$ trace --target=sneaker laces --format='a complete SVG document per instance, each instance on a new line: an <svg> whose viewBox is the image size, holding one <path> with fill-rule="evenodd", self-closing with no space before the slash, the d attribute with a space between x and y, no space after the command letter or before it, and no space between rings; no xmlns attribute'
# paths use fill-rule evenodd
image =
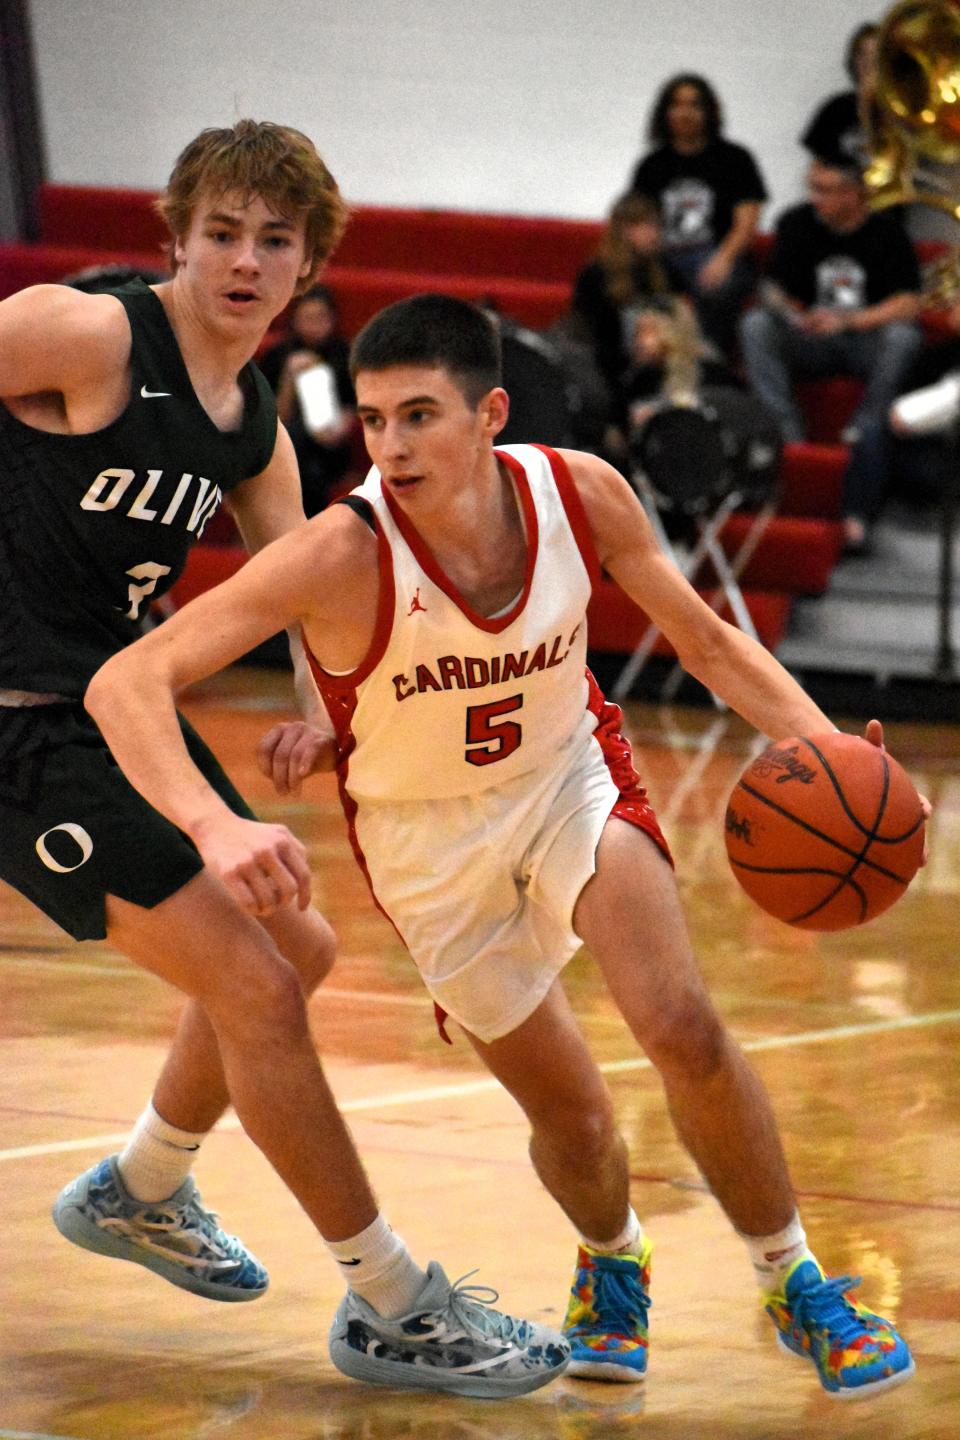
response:
<svg viewBox="0 0 960 1440"><path fill-rule="evenodd" d="M576 1328L593 1329L603 1332L633 1336L639 1326L646 1327L648 1313L652 1302L637 1275L621 1268L614 1269L598 1268L593 1271L593 1287L592 1308L597 1320L586 1324L578 1321Z"/></svg>
<svg viewBox="0 0 960 1440"><path fill-rule="evenodd" d="M839 1345L843 1346L863 1336L867 1328L852 1304L845 1297L845 1292L860 1284L860 1277L823 1277L822 1282L800 1290L789 1303L795 1323L802 1327L814 1326L828 1330Z"/></svg>
<svg viewBox="0 0 960 1440"><path fill-rule="evenodd" d="M499 1292L492 1287L484 1285L468 1285L463 1283L479 1272L475 1269L465 1274L452 1284L446 1306L465 1330L471 1329L484 1335L511 1344L525 1344L529 1334L528 1322L490 1308L499 1300Z"/></svg>
<svg viewBox="0 0 960 1440"><path fill-rule="evenodd" d="M174 1206L166 1202L146 1202L128 1217L107 1216L105 1223L109 1228L121 1230L131 1235L174 1236L186 1242L191 1250L190 1261L195 1264L212 1265L221 1270L233 1269L246 1258L241 1242L220 1229L218 1214L205 1209L199 1201L199 1196L195 1193L184 1203Z"/></svg>

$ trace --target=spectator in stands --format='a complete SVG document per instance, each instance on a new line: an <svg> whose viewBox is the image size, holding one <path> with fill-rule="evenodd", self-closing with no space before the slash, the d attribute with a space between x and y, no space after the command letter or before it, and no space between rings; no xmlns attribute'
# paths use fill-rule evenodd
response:
<svg viewBox="0 0 960 1440"><path fill-rule="evenodd" d="M816 110L801 137L801 143L814 157L832 165L855 166L863 171L868 159L868 144L866 115L871 96L878 25L868 22L859 25L848 40L844 64L854 87L828 97Z"/></svg>
<svg viewBox="0 0 960 1440"><path fill-rule="evenodd" d="M697 388L702 364L709 365L713 381L723 369L718 352L703 339L690 300L680 293L683 284L664 255L660 213L656 202L644 194L630 193L614 202L595 257L577 274L572 301L572 315L591 345L596 365L608 388L611 429L606 443L612 459L623 456L635 406L658 396L688 395Z"/></svg>
<svg viewBox="0 0 960 1440"><path fill-rule="evenodd" d="M723 120L719 99L709 82L700 75L684 73L671 78L663 87L651 113L648 136L655 148L636 165L630 188L657 201L663 219L665 253L694 298L703 330L725 355L732 351L739 312L754 283L751 248L767 191L755 159L747 149L722 138Z"/></svg>
<svg viewBox="0 0 960 1440"><path fill-rule="evenodd" d="M317 284L296 300L290 319L290 335L262 356L259 365L276 394L278 415L291 436L299 463L304 509L308 517L320 512L343 488L348 488L353 456L353 434L356 421L354 393L348 366L349 343L339 331L334 296L326 286ZM330 368L331 415L311 425L311 416L303 401L303 376L320 365Z"/></svg>
<svg viewBox="0 0 960 1440"><path fill-rule="evenodd" d="M887 486L888 446L887 412L924 342L915 320L919 303L920 276L915 251L896 216L870 211L859 171L813 160L808 176L809 201L786 211L777 225L767 281L761 288L762 303L742 317L741 342L748 379L754 392L779 419L785 442L804 439L804 423L793 385L798 378L839 374L857 375L865 384L864 395L842 438L853 447L845 479L843 503L845 545L850 552L867 548L869 526L878 513Z"/></svg>

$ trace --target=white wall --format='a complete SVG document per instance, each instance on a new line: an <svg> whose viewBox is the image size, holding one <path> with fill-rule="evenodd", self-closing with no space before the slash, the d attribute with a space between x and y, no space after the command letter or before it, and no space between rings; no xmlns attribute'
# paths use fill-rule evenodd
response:
<svg viewBox="0 0 960 1440"><path fill-rule="evenodd" d="M664 79L680 68L701 71L715 84L726 106L728 135L755 150L773 198L763 224L798 196L804 158L795 140L814 104L846 83L841 60L846 38L859 22L885 13L849 0L523 0L143 0L33 0L32 16L51 178L65 182L160 187L178 150L200 129L248 115L291 123L313 137L350 201L598 218L624 186L637 156L651 100Z"/></svg>

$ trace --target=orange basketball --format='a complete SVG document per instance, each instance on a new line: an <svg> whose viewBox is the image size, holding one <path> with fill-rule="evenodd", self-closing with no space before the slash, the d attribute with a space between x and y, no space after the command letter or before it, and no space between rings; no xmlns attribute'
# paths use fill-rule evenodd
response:
<svg viewBox="0 0 960 1440"><path fill-rule="evenodd" d="M790 925L820 931L841 930L865 923L891 906L905 891L921 862L924 840L924 818L918 793L902 768L888 754L858 736L833 732L824 735L786 739L772 744L744 770L731 795L726 812L725 835L728 857L738 882L761 908Z"/></svg>

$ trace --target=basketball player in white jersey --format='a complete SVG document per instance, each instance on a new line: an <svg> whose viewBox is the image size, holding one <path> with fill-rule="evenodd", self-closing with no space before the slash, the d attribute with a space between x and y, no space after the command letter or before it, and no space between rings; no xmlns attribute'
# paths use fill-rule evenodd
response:
<svg viewBox="0 0 960 1440"><path fill-rule="evenodd" d="M911 1352L892 1326L848 1297L853 1280L827 1278L807 1248L768 1098L711 1005L689 946L667 847L636 777L618 719L585 670L587 599L600 566L612 575L673 643L687 669L766 735L775 738L833 728L825 715L764 648L714 615L659 550L641 506L623 477L593 455L493 444L507 416L495 331L479 309L442 296L418 296L381 311L354 342L352 367L373 470L357 492L251 560L242 572L102 667L85 700L134 786L195 841L207 865L254 915L308 901L309 877L303 851L290 836L231 813L188 759L174 719L173 693L227 664L282 627L301 621L315 679L334 723L336 760L353 846L377 900L401 933L439 1010L455 1021L530 1118L532 1163L581 1238L565 1330L574 1352L569 1374L637 1382L646 1373L651 1243L629 1203L627 1149L615 1125L611 1098L570 1011L557 975L582 941L588 945L633 1033L660 1073L676 1129L750 1253L782 1346L813 1361L825 1390L834 1395L868 1395L910 1377ZM315 736L300 722L274 728L261 746L261 762L281 792L295 789L317 763ZM349 1326L363 1308L348 1297L333 1344L341 1368L357 1342Z"/></svg>

